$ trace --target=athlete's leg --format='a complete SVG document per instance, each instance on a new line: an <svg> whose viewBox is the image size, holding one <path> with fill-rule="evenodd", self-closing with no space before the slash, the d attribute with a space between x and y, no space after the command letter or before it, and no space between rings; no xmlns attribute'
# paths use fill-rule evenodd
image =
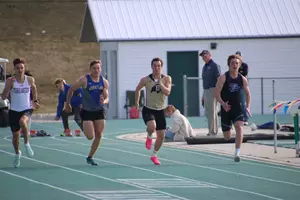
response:
<svg viewBox="0 0 300 200"><path fill-rule="evenodd" d="M243 119L243 115L241 115L237 117L234 121L234 125L236 133L235 146L235 156L234 160L237 162L241 161L240 160L240 155L239 157L240 152L241 144L242 146L243 136L243 129L242 127L244 123Z"/></svg>
<svg viewBox="0 0 300 200"><path fill-rule="evenodd" d="M24 137L24 141L26 152L29 157L31 157L35 154L34 153L29 143L29 134L28 123L29 123L32 111L26 111L22 116L19 121L20 126Z"/></svg>
<svg viewBox="0 0 300 200"><path fill-rule="evenodd" d="M222 107L221 109L221 126L223 133L224 138L225 140L229 140L230 139L232 135L231 131L232 125L230 117L230 113L225 111Z"/></svg>
<svg viewBox="0 0 300 200"><path fill-rule="evenodd" d="M155 141L154 151L157 152L159 151L163 143L165 135L165 129L163 130L158 130L156 131L157 135L156 142Z"/></svg>
<svg viewBox="0 0 300 200"><path fill-rule="evenodd" d="M143 107L142 112L143 119L147 127L146 129L147 133L147 135L145 145L148 150L150 150L152 145L152 136L156 129L156 125L155 118L153 114L154 111L146 107Z"/></svg>
<svg viewBox="0 0 300 200"><path fill-rule="evenodd" d="M98 165L93 159L93 157L99 146L101 141L102 135L105 125L105 119L106 117L105 110L99 110L101 111L94 112L90 112L88 113L90 118L92 121L92 122L87 124L84 120L83 124L83 128L86 135L89 140L93 139L94 136L94 140L91 146L90 153L89 151L89 155L87 158L87 163L93 165ZM82 117L82 119L84 119L86 115L81 115ZM86 133L86 128L88 131L88 133Z"/></svg>
<svg viewBox="0 0 300 200"><path fill-rule="evenodd" d="M12 138L12 142L15 152L15 156L13 165L15 166L13 167L19 167L20 165L21 152L19 147L20 141L20 129L19 120L21 116L21 114L15 111L9 110L9 122L13 137Z"/></svg>
<svg viewBox="0 0 300 200"><path fill-rule="evenodd" d="M82 122L80 114L80 107L78 106L73 108L74 114L74 119L75 121L82 131L83 131Z"/></svg>
<svg viewBox="0 0 300 200"><path fill-rule="evenodd" d="M91 146L90 153L89 151L88 159L94 158L93 157L95 154L101 142L103 132L105 127L105 122L106 122L103 118L102 120L98 120L94 121L94 123L95 135L94 140ZM93 165L97 164L95 163L95 161Z"/></svg>
<svg viewBox="0 0 300 200"><path fill-rule="evenodd" d="M156 141L154 146L153 155L151 158L151 160L155 163L153 164L159 165L160 163L157 157L157 154L161 147L162 147L164 140L166 128L166 120L165 115L163 110L159 111L156 111L155 114L156 130L156 134L157 136Z"/></svg>
<svg viewBox="0 0 300 200"><path fill-rule="evenodd" d="M24 138L24 144L28 144L29 142L29 133L28 129L29 117L25 115L23 115L20 119L19 121L20 127L22 131Z"/></svg>
<svg viewBox="0 0 300 200"><path fill-rule="evenodd" d="M94 135L95 130L94 132L94 126L93 121L83 121L83 131L85 135L88 140L92 140L93 139L95 134Z"/></svg>
<svg viewBox="0 0 300 200"><path fill-rule="evenodd" d="M165 135L166 127L166 120L163 111L162 111L160 112L159 112L155 115L157 127L156 128L156 133L157 137L154 148L154 153L159 151L163 143Z"/></svg>
<svg viewBox="0 0 300 200"><path fill-rule="evenodd" d="M147 129L146 127L147 135L150 139L151 138L152 138L154 131L155 133L156 128L156 124L155 120L151 120L146 123Z"/></svg>
<svg viewBox="0 0 300 200"><path fill-rule="evenodd" d="M83 131L85 135L88 140L92 140L94 138L95 134L94 124L93 121L83 121ZM87 158L87 163L93 165L97 165L97 164L92 158L88 157Z"/></svg>
<svg viewBox="0 0 300 200"><path fill-rule="evenodd" d="M71 114L72 116L74 111L73 108L71 113L67 113L67 112L63 110L61 115L62 119L63 126L64 130L70 130L68 120L68 118Z"/></svg>

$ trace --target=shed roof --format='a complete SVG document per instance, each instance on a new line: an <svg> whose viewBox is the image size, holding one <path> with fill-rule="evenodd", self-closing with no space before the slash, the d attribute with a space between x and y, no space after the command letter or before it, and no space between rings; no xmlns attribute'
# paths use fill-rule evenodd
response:
<svg viewBox="0 0 300 200"><path fill-rule="evenodd" d="M99 41L150 40L177 40L219 38L250 38L273 37L300 37L300 0L88 0L86 10L81 36L81 41Z"/></svg>

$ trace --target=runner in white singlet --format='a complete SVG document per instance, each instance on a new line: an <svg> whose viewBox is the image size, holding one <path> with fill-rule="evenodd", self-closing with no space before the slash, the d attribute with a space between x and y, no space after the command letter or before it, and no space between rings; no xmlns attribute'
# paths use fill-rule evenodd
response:
<svg viewBox="0 0 300 200"><path fill-rule="evenodd" d="M14 167L20 167L20 162L21 152L19 147L20 139L20 130L22 130L24 137L24 141L26 152L29 157L32 157L34 154L29 143L29 135L28 122L34 109L39 109L39 104L37 98L37 91L34 78L29 76L25 75L25 60L18 58L13 61L15 75L7 79L3 92L1 96L4 101L10 95L10 102L9 119L11 130L13 135L12 142L16 153L14 163ZM32 90L32 103L30 97L30 93Z"/></svg>

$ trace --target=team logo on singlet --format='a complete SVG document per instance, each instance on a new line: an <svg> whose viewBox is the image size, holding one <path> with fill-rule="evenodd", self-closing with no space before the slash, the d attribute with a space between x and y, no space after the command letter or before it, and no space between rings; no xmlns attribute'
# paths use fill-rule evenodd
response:
<svg viewBox="0 0 300 200"><path fill-rule="evenodd" d="M99 85L95 85L88 87L89 92L90 91L95 90L103 90L103 86Z"/></svg>
<svg viewBox="0 0 300 200"><path fill-rule="evenodd" d="M229 86L229 91L232 92L237 92L241 89L240 88L239 84L235 83L230 83Z"/></svg>
<svg viewBox="0 0 300 200"><path fill-rule="evenodd" d="M27 88L12 88L12 91L15 93L29 93L30 88L26 87Z"/></svg>
<svg viewBox="0 0 300 200"><path fill-rule="evenodd" d="M161 88L160 88L159 84L154 85L151 89L151 93L154 92L158 93L161 92Z"/></svg>

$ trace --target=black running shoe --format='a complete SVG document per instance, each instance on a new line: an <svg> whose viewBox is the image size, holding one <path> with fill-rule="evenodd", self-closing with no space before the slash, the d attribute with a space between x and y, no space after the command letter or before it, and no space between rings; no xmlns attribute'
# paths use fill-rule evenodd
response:
<svg viewBox="0 0 300 200"><path fill-rule="evenodd" d="M92 165L96 166L99 164L97 163L93 160L94 159L89 157L85 160L87 160L87 163Z"/></svg>

